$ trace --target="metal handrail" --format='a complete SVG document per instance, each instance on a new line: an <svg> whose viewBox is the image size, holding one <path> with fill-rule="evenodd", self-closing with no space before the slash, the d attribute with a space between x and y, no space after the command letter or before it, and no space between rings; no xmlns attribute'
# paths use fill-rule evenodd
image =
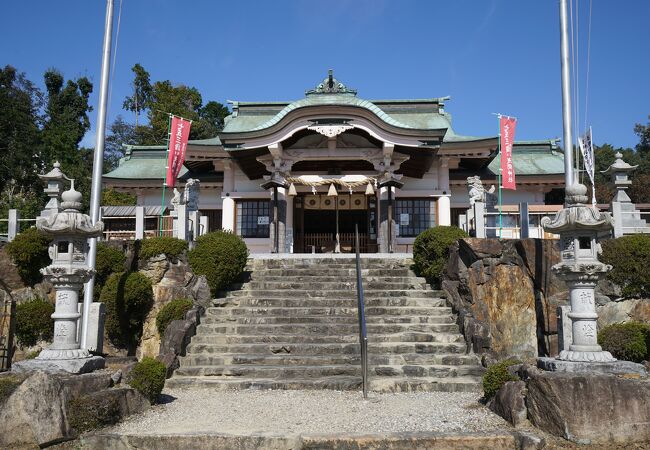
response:
<svg viewBox="0 0 650 450"><path fill-rule="evenodd" d="M361 353L362 385L364 399L367 399L368 385L368 344L366 324L365 314L364 293L361 275L358 225L355 223L355 239L356 261L357 293L358 318L359 326L359 337Z"/></svg>

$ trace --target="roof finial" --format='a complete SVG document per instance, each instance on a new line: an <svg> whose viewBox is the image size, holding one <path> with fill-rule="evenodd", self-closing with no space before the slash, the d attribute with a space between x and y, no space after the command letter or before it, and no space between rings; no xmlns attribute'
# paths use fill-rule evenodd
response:
<svg viewBox="0 0 650 450"><path fill-rule="evenodd" d="M329 68L327 78L324 79L315 89L307 90L305 95L320 94L345 94L356 95L357 91L356 90L347 88L344 84L338 81L333 75L333 70Z"/></svg>

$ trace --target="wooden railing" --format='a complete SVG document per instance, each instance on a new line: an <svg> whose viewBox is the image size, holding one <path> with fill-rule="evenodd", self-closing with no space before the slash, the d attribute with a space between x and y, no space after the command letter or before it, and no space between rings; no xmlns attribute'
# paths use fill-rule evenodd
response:
<svg viewBox="0 0 650 450"><path fill-rule="evenodd" d="M334 252L336 242L334 233L306 233L304 236L304 251L310 253L313 247L315 253L323 253ZM354 253L355 243L355 233L340 233L339 238L341 253ZM376 251L376 245L371 242L367 234L359 234L360 252L365 253Z"/></svg>

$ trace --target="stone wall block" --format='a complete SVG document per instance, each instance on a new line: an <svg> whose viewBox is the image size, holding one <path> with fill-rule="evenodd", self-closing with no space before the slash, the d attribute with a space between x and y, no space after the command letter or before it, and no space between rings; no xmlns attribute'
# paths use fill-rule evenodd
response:
<svg viewBox="0 0 650 450"><path fill-rule="evenodd" d="M629 442L650 440L650 382L607 375L578 374L554 372L546 372L529 367L526 371L527 379L527 390L526 403L529 419L535 426L549 433L577 442Z"/></svg>
<svg viewBox="0 0 650 450"><path fill-rule="evenodd" d="M489 402L488 407L494 412L516 427L523 425L527 423L527 410L525 402L526 392L526 383L523 381L511 381L505 383L503 386Z"/></svg>

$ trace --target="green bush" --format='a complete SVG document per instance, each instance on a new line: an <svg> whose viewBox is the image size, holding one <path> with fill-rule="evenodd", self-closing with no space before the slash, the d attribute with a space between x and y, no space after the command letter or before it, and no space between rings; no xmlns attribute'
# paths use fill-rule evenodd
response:
<svg viewBox="0 0 650 450"><path fill-rule="evenodd" d="M5 376L0 378L0 405L2 405L6 400L17 388L23 382L15 376Z"/></svg>
<svg viewBox="0 0 650 450"><path fill-rule="evenodd" d="M175 299L163 306L158 313L156 317L156 325L160 335L163 336L166 329L170 322L174 320L180 320L184 319L185 315L193 306L193 301L190 299L182 298L180 299Z"/></svg>
<svg viewBox="0 0 650 450"><path fill-rule="evenodd" d="M141 336L143 323L153 304L153 294L151 282L145 275L137 272L129 273L115 273L109 277L101 292L100 301L104 303L106 308L106 320L105 325L108 337L115 346L128 349L130 353L134 351Z"/></svg>
<svg viewBox="0 0 650 450"><path fill-rule="evenodd" d="M97 244L95 285L103 286L110 275L113 273L123 272L125 270L126 258L125 254L121 251L113 247L111 247L103 243Z"/></svg>
<svg viewBox="0 0 650 450"><path fill-rule="evenodd" d="M145 396L152 404L157 402L159 396L163 389L166 377L166 368L165 364L155 358L145 357L138 363L134 367L130 373L127 380L131 387L135 389Z"/></svg>
<svg viewBox="0 0 650 450"><path fill-rule="evenodd" d="M198 275L205 275L213 294L217 291L224 289L229 285L239 279L247 262L248 250L242 239L234 234L222 231L217 231L198 237L195 248L188 253L189 263L194 273Z"/></svg>
<svg viewBox="0 0 650 450"><path fill-rule="evenodd" d="M81 396L70 400L67 405L67 412L68 422L72 429L78 434L105 426L116 424L119 420L121 416L121 411L119 401L117 397L112 395L95 395L91 394Z"/></svg>
<svg viewBox="0 0 650 450"><path fill-rule="evenodd" d="M507 369L512 365L521 364L520 360L508 359L499 362L489 367L483 377L482 381L485 400L488 400L494 396L497 392L506 382L519 380L519 378L510 374Z"/></svg>
<svg viewBox="0 0 650 450"><path fill-rule="evenodd" d="M42 277L40 269L49 265L51 261L48 254L49 238L33 227L18 234L14 240L6 245L7 254L8 253L17 267L19 275L26 284L31 286L41 281Z"/></svg>
<svg viewBox="0 0 650 450"><path fill-rule="evenodd" d="M102 190L102 206L137 206L137 198L135 195L118 191L112 188Z"/></svg>
<svg viewBox="0 0 650 450"><path fill-rule="evenodd" d="M53 336L53 320L51 316L54 312L54 306L49 301L39 298L16 305L16 336L18 343L22 346L34 346L39 340L50 341Z"/></svg>
<svg viewBox="0 0 650 450"><path fill-rule="evenodd" d="M640 322L627 322L605 326L598 334L598 343L602 346L605 351L609 351L616 359L638 362L650 359L650 326Z"/></svg>
<svg viewBox="0 0 650 450"><path fill-rule="evenodd" d="M459 228L451 226L437 226L426 230L417 236L414 242L413 247L414 270L419 276L423 276L431 283L437 286L440 286L442 276L449 254L449 247L462 238L469 237L466 233Z"/></svg>
<svg viewBox="0 0 650 450"><path fill-rule="evenodd" d="M621 286L623 296L630 297L650 298L650 256L650 235L636 234L602 242L603 253L601 259L605 264L611 264L614 268L606 275L611 281Z"/></svg>
<svg viewBox="0 0 650 450"><path fill-rule="evenodd" d="M154 237L142 240L140 244L139 259L144 260L161 254L165 254L168 257L176 258L189 248L186 241L170 237Z"/></svg>

